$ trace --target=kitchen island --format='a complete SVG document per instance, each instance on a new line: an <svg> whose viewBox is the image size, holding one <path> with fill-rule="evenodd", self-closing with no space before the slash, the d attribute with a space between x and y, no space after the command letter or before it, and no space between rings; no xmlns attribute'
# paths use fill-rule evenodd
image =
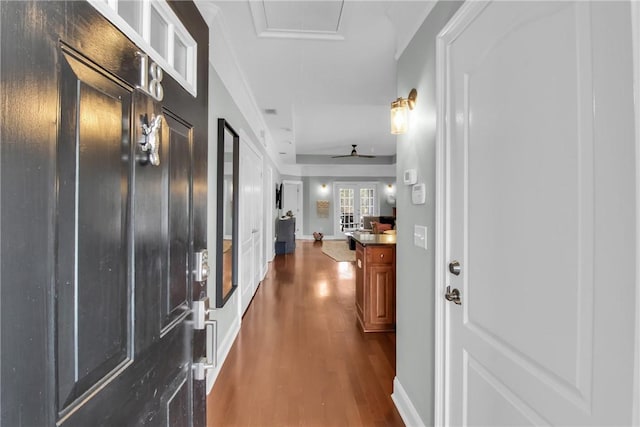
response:
<svg viewBox="0 0 640 427"><path fill-rule="evenodd" d="M395 276L396 234L366 234L354 232L351 238L355 241L356 259L356 311L359 322L364 332L386 332L395 330Z"/></svg>

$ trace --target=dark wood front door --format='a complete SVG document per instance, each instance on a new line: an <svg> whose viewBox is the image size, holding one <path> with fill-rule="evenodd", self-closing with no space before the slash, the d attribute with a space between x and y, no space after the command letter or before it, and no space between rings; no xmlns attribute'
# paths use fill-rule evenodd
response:
<svg viewBox="0 0 640 427"><path fill-rule="evenodd" d="M191 329L191 302L204 297L205 282L194 282L194 252L206 247L207 68L208 32L193 3L179 2L171 5L198 42L198 97L194 97L165 74L164 97L160 102L135 87L140 73L139 49L87 4L86 2L4 2L0 5L2 110L0 165L1 227L0 301L1 353L0 425L25 426L46 425L73 426L113 425L190 426L205 425L205 384L193 379L192 360L204 354L204 333ZM157 133L159 165L153 164L139 142L146 141L142 125L149 125L159 116Z"/></svg>

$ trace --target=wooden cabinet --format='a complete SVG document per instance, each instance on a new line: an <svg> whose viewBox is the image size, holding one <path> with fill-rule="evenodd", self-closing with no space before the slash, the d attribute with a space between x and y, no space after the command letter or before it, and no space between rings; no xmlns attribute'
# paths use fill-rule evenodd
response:
<svg viewBox="0 0 640 427"><path fill-rule="evenodd" d="M395 245L366 245L356 242L356 310L359 322L365 332L388 331L395 331Z"/></svg>

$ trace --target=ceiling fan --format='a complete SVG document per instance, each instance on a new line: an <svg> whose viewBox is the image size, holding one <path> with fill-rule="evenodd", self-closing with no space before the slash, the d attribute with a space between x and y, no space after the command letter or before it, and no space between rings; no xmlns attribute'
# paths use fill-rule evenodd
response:
<svg viewBox="0 0 640 427"><path fill-rule="evenodd" d="M364 155L358 154L356 149L357 145L358 144L352 144L353 149L352 150L350 154L346 155L331 156L333 157L331 158L340 158L353 157L370 158L374 158L377 156L373 155Z"/></svg>

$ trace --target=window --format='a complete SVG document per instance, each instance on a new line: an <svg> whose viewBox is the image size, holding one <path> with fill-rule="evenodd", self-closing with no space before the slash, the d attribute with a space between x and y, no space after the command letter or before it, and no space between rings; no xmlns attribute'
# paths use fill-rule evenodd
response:
<svg viewBox="0 0 640 427"><path fill-rule="evenodd" d="M197 44L168 4L163 0L88 0L90 4L126 35L158 64L164 72L170 75L184 88L194 96L197 95L196 81L197 77Z"/></svg>

